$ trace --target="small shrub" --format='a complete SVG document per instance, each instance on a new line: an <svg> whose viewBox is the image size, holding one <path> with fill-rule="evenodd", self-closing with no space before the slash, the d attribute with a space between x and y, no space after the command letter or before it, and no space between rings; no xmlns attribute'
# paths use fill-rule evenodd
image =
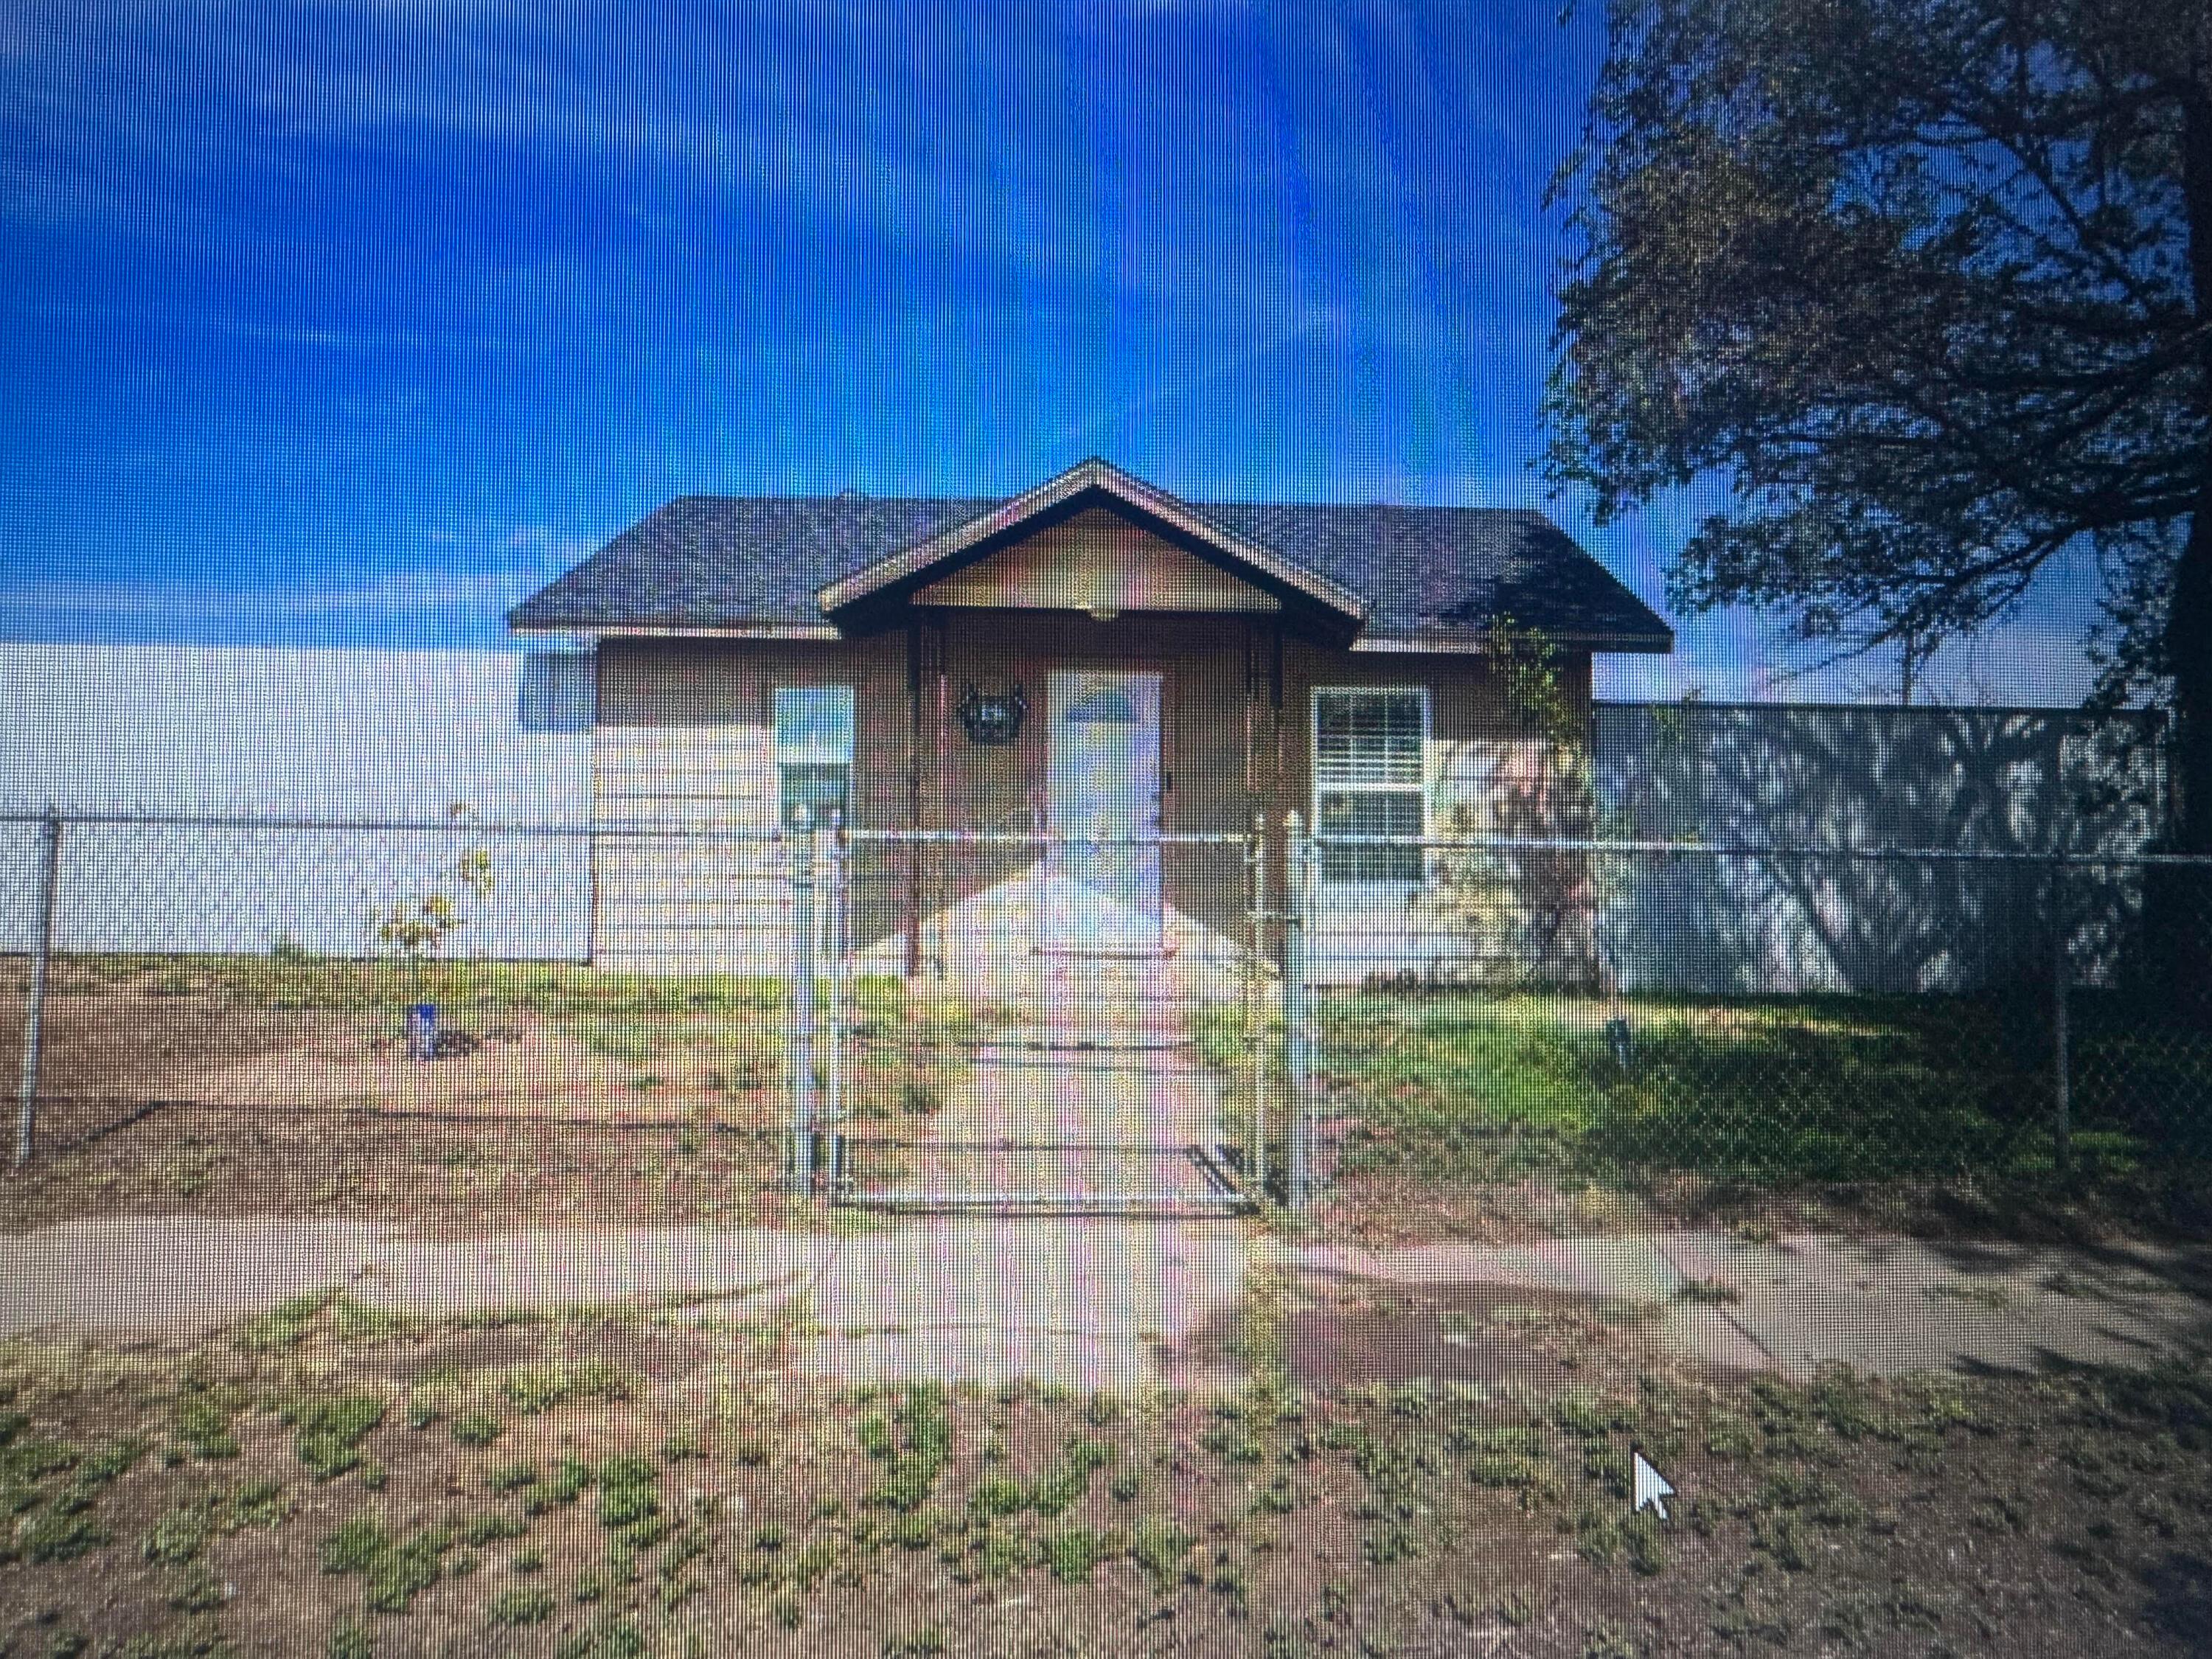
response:
<svg viewBox="0 0 2212 1659"><path fill-rule="evenodd" d="M1010 1516L1023 1508L1026 1500L1023 1489L1017 1482L1001 1476L992 1476L981 1480L970 1495L970 1506L979 1513L988 1516Z"/></svg>
<svg viewBox="0 0 2212 1659"><path fill-rule="evenodd" d="M318 1481L329 1480L362 1463L361 1443L384 1419L387 1404L380 1395L365 1393L295 1403L287 1408L283 1417L295 1428L295 1445L297 1457Z"/></svg>
<svg viewBox="0 0 2212 1659"><path fill-rule="evenodd" d="M398 1312L360 1302L342 1291L329 1304L333 1334L348 1342L374 1342L392 1340L412 1330L416 1322Z"/></svg>
<svg viewBox="0 0 2212 1659"><path fill-rule="evenodd" d="M605 1360L589 1359L574 1363L557 1362L518 1368L505 1376L501 1391L507 1401L526 1415L539 1414L562 1406L581 1402L620 1402L632 1397L634 1382L628 1371Z"/></svg>
<svg viewBox="0 0 2212 1659"><path fill-rule="evenodd" d="M272 1479L240 1484L225 1500L226 1524L237 1528L251 1526L264 1529L273 1528L281 1523L286 1513L282 1485Z"/></svg>
<svg viewBox="0 0 2212 1659"><path fill-rule="evenodd" d="M199 1458L210 1461L236 1458L241 1449L234 1432L232 1412L217 1400L207 1395L192 1395L179 1402L175 1414L178 1437Z"/></svg>
<svg viewBox="0 0 2212 1659"><path fill-rule="evenodd" d="M367 1627L350 1620L345 1620L333 1627L327 1645L328 1659L374 1659L375 1648L373 1636Z"/></svg>
<svg viewBox="0 0 2212 1659"><path fill-rule="evenodd" d="M435 1583L442 1573L442 1556L450 1545L450 1534L441 1529L431 1529L386 1551L369 1566L368 1602L374 1610L404 1613L418 1593Z"/></svg>
<svg viewBox="0 0 2212 1659"><path fill-rule="evenodd" d="M157 1519L143 1547L146 1559L173 1565L181 1565L197 1559L211 1534L214 1522L212 1501L204 1498L172 1509Z"/></svg>
<svg viewBox="0 0 2212 1659"><path fill-rule="evenodd" d="M489 1616L494 1623L509 1626L519 1626L540 1623L551 1615L556 1600L550 1591L535 1587L507 1589L495 1596L488 1607Z"/></svg>
<svg viewBox="0 0 2212 1659"><path fill-rule="evenodd" d="M1073 1528L1046 1540L1042 1549L1045 1560L1057 1579L1068 1583L1089 1583L1095 1568L1104 1554L1098 1535L1086 1528Z"/></svg>
<svg viewBox="0 0 2212 1659"><path fill-rule="evenodd" d="M486 1486L495 1493L510 1493L536 1484L540 1474L533 1462L522 1461L494 1467L486 1475Z"/></svg>
<svg viewBox="0 0 2212 1659"><path fill-rule="evenodd" d="M494 1413L478 1409L455 1419L451 1426L451 1432L455 1441L465 1446L480 1448L492 1444L504 1433L504 1423Z"/></svg>
<svg viewBox="0 0 2212 1659"><path fill-rule="evenodd" d="M554 1648L555 1659L641 1659L646 1651L646 1640L635 1624L626 1620L607 1623L564 1638Z"/></svg>
<svg viewBox="0 0 2212 1659"><path fill-rule="evenodd" d="M644 1659L646 1639L629 1620L619 1620L563 1638L553 1650L553 1659Z"/></svg>
<svg viewBox="0 0 2212 1659"><path fill-rule="evenodd" d="M213 1611L222 1606L225 1599L222 1584L202 1563L193 1562L178 1577L166 1599L173 1608L189 1613Z"/></svg>
<svg viewBox="0 0 2212 1659"><path fill-rule="evenodd" d="M112 1535L90 1512L56 1505L27 1522L16 1536L16 1547L25 1559L35 1562L58 1562L73 1559L112 1542Z"/></svg>
<svg viewBox="0 0 2212 1659"><path fill-rule="evenodd" d="M323 1540L318 1551L323 1572L336 1575L364 1571L389 1546L389 1537L379 1517L363 1513L345 1522Z"/></svg>
<svg viewBox="0 0 2212 1659"><path fill-rule="evenodd" d="M660 1502L653 1486L658 1473L646 1460L634 1457L618 1457L609 1461L600 1472L601 1492L598 1516L600 1524L612 1532L641 1529L660 1515Z"/></svg>
<svg viewBox="0 0 2212 1659"><path fill-rule="evenodd" d="M587 1465L572 1457L564 1459L556 1468L546 1489L554 1502L563 1504L574 1502L591 1483L592 1474Z"/></svg>
<svg viewBox="0 0 2212 1659"><path fill-rule="evenodd" d="M279 1352L299 1344L329 1299L325 1293L315 1293L289 1299L247 1324L238 1336L239 1345L252 1352Z"/></svg>
<svg viewBox="0 0 2212 1659"><path fill-rule="evenodd" d="M1188 1557L1196 1540L1164 1518L1150 1518L1139 1522L1135 1529L1132 1551L1133 1558L1163 1590L1178 1581L1182 1576Z"/></svg>
<svg viewBox="0 0 2212 1659"><path fill-rule="evenodd" d="M468 1522L460 1534L462 1541L472 1547L480 1547L494 1542L521 1536L526 1529L522 1522L512 1517L494 1513L476 1516Z"/></svg>

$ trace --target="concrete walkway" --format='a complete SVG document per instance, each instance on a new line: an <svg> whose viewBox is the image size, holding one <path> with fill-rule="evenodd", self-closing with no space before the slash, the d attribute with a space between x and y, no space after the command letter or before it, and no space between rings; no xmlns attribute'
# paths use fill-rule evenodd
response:
<svg viewBox="0 0 2212 1659"><path fill-rule="evenodd" d="M1237 1223L980 1218L927 1219L853 1234L670 1229L531 1231L461 1242L417 1240L386 1226L307 1220L88 1220L0 1240L0 1334L206 1335L301 1293L343 1287L365 1301L430 1317L613 1303L678 1307L677 1316L741 1321L793 1304L808 1316L793 1358L801 1374L849 1382L935 1378L994 1382L1021 1376L1119 1391L1230 1382L1221 1339L1234 1329L1251 1259L1279 1269L1312 1294L1375 1287L1443 1295L1515 1289L1647 1309L1645 1318L1617 1322L1624 1339L1732 1372L1770 1370L1802 1377L1836 1361L1880 1374L1926 1368L2032 1368L2054 1359L2118 1364L2212 1347L2212 1249L2138 1247L2108 1251L1796 1237L1761 1244L1700 1232L1571 1240L1514 1249L1449 1243L1383 1253L1279 1244Z"/></svg>
<svg viewBox="0 0 2212 1659"><path fill-rule="evenodd" d="M1509 1286L1656 1310L1653 1328L1637 1339L1728 1371L1770 1370L1803 1378L1838 1362L1875 1375L1936 1368L2029 1370L2054 1360L2113 1364L2143 1363L2168 1353L2212 1351L2212 1249L2140 1246L2102 1249L1798 1236L1754 1243L1723 1232L1690 1232L1576 1239L1515 1249L1447 1243L1382 1253L1329 1247L1286 1252L1283 1265L1318 1284L1344 1280L1444 1292Z"/></svg>
<svg viewBox="0 0 2212 1659"><path fill-rule="evenodd" d="M1154 979L1151 965L1048 954L1036 957L1030 1005L1042 1011L1036 1021L979 1047L952 1097L932 1116L927 1140L897 1178L867 1183L872 1199L920 1209L977 1202L1013 1202L1048 1208L1205 1209L1229 1194L1206 1171L1221 1123L1219 1081L1198 1062L1185 1006Z"/></svg>
<svg viewBox="0 0 2212 1659"><path fill-rule="evenodd" d="M182 1218L81 1221L0 1241L0 1334L208 1335L301 1294L343 1288L365 1302L430 1318L626 1303L676 1309L678 1317L748 1321L795 1302L807 1318L793 1360L801 1373L848 1382L927 1378L996 1382L1022 1376L1126 1393L1163 1383L1216 1380L1183 1359L1195 1333L1223 1324L1244 1289L1243 1231L1232 1224L983 1218L928 1219L851 1234L687 1228L529 1231L459 1242L421 1240L385 1226L305 1219L216 1220Z"/></svg>

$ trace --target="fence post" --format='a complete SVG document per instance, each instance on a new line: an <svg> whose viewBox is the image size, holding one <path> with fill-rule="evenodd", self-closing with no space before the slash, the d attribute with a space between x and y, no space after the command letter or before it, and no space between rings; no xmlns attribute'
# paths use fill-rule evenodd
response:
<svg viewBox="0 0 2212 1659"><path fill-rule="evenodd" d="M1266 908L1265 816L1255 812L1245 851L1248 930L1243 1021L1248 1053L1250 1121L1248 1149L1249 1187L1255 1195L1264 1195L1267 1176L1267 1130L1268 1116L1267 1094L1273 1071L1263 988L1263 912Z"/></svg>
<svg viewBox="0 0 2212 1659"><path fill-rule="evenodd" d="M830 1192L840 1191L845 1180L845 1122L848 1108L847 1038L850 936L850 878L849 853L842 808L832 810L830 821L827 934L830 954L827 1122L829 1129L825 1174Z"/></svg>
<svg viewBox="0 0 2212 1659"><path fill-rule="evenodd" d="M19 1169L28 1164L35 1151L37 1096L41 1056L43 1013L57 908L61 825L58 814L50 808L40 824L39 848L39 894L34 912L36 927L27 1003L20 1085L20 1099L15 1163Z"/></svg>
<svg viewBox="0 0 2212 1659"><path fill-rule="evenodd" d="M811 810L803 805L795 809L787 842L790 852L789 878L792 890L791 989L787 1036L787 1055L792 1097L790 1182L794 1192L810 1193L813 1185L816 1119L813 1068L813 1041L816 1025L815 831Z"/></svg>
<svg viewBox="0 0 2212 1659"><path fill-rule="evenodd" d="M1295 810L1285 817L1287 857L1284 991L1288 1129L1286 1200L1292 1212L1302 1212L1310 1202L1311 1185L1311 1061L1308 975L1309 878L1312 848Z"/></svg>
<svg viewBox="0 0 2212 1659"><path fill-rule="evenodd" d="M2063 864L2054 862L2051 875L2052 953L2054 1105L2053 1144L2055 1167L2063 1180L2072 1173L2071 1134L2069 922L2067 918L2065 869Z"/></svg>

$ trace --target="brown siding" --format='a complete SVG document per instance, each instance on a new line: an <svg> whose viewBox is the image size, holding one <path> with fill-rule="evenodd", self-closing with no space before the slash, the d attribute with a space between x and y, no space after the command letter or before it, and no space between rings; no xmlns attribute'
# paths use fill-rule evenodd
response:
<svg viewBox="0 0 2212 1659"><path fill-rule="evenodd" d="M1431 694L1428 834L1439 840L1486 836L1562 834L1584 827L1560 811L1559 757L1548 741L1531 734L1509 708L1491 665L1483 657L1453 654L1335 653L1292 647L1286 659L1286 787L1283 805L1310 822L1313 809L1310 737L1313 690L1329 686L1421 686ZM1534 908L1554 908L1550 879L1474 880L1475 860L1441 851L1427 861L1437 879L1417 892L1372 887L1317 888L1314 958L1318 975L1333 982L1403 973L1446 979L1494 979L1526 932L1522 925ZM1569 699L1587 730L1589 703L1589 658L1579 653L1562 663Z"/></svg>
<svg viewBox="0 0 2212 1659"><path fill-rule="evenodd" d="M1076 611L1109 609L1121 612L1274 612L1281 608L1275 598L1109 512L1092 509L922 589L915 598L920 604L1000 609L1009 607Z"/></svg>
<svg viewBox="0 0 2212 1659"><path fill-rule="evenodd" d="M904 821L905 675L902 638L814 646L745 641L608 642L601 647L600 706L594 748L595 814L602 822L693 827L731 838L605 837L595 851L594 959L612 967L778 972L785 950L779 850L763 837L775 830L780 797L774 752L773 691L777 686L847 684L855 686L854 818L857 823L884 827ZM881 908L880 881L870 883L869 900Z"/></svg>
<svg viewBox="0 0 2212 1659"><path fill-rule="evenodd" d="M1274 842L1285 811L1311 813L1308 726L1313 688L1323 685L1421 684L1431 693L1431 833L1536 832L1550 801L1551 757L1510 719L1486 662L1478 656L1339 653L1291 641L1283 646L1281 723L1272 707L1272 618L1148 612L1102 623L1070 612L945 610L927 625L943 629L943 665L921 676L918 771L923 827L1026 830L1045 814L1048 676L1055 668L1146 668L1163 674L1163 828L1171 832L1244 833L1264 811ZM609 642L602 647L594 789L602 821L687 824L765 836L776 826L771 693L777 685L849 684L855 687L854 820L862 828L908 824L908 642L902 632L849 643ZM594 957L613 965L778 972L783 961L781 890L773 842L606 839L595 859ZM1036 856L1026 848L889 854L864 848L855 855L855 943L870 970L894 971L905 962L913 879L922 880L923 961L962 977L1027 965ZM1170 937L1187 963L1235 949L1243 940L1243 866L1236 848L1168 849L1163 862ZM1470 949L1462 898L1416 895L1400 915L1342 912L1335 922L1346 961L1415 968ZM1032 709L1016 744L996 748L970 744L952 711L969 683L994 690L1018 681ZM1571 694L1587 708L1589 659L1569 665ZM1270 888L1280 891L1279 844L1271 855Z"/></svg>

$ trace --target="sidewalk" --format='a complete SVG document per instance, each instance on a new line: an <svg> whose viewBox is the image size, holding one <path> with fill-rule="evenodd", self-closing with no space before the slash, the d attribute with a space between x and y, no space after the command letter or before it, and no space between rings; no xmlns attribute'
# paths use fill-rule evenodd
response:
<svg viewBox="0 0 2212 1659"><path fill-rule="evenodd" d="M1448 1243L1386 1252L1277 1244L1235 1223L974 1217L921 1220L853 1235L690 1228L526 1231L458 1243L416 1240L384 1225L301 1220L118 1219L76 1223L0 1240L0 1334L204 1336L303 1292L343 1288L365 1301L431 1318L617 1303L679 1307L679 1316L742 1320L795 1301L809 1317L793 1358L800 1373L843 1382L1040 1380L1126 1392L1152 1384L1228 1382L1218 1335L1234 1328L1250 1263L1271 1265L1311 1294L1384 1288L1440 1297L1516 1291L1647 1311L1623 1326L1624 1339L1729 1372L1773 1371L1802 1378L1833 1362L1881 1374L1933 1367L2029 1369L2051 1360L2124 1364L2212 1346L2212 1252L2203 1247L2084 1249L1795 1237L1763 1244L1702 1232L1579 1239L1512 1249Z"/></svg>
<svg viewBox="0 0 2212 1659"><path fill-rule="evenodd" d="M1517 1249L1443 1243L1382 1253L1326 1246L1289 1252L1283 1264L1313 1282L1353 1281L1438 1293L1506 1286L1657 1309L1656 1328L1648 1337L1668 1352L1730 1371L1773 1371L1802 1378L1837 1363L1873 1374L1974 1367L2027 1370L2053 1360L2106 1364L2144 1363L2165 1354L2212 1347L2212 1248L2133 1246L2106 1250L1801 1235L1760 1244L1718 1232L1681 1232L1577 1239Z"/></svg>
<svg viewBox="0 0 2212 1659"><path fill-rule="evenodd" d="M301 1294L343 1288L365 1302L429 1318L621 1304L677 1308L678 1316L745 1321L795 1299L811 1323L793 1357L800 1373L850 1382L934 1378L995 1384L1020 1376L1125 1393L1167 1382L1204 1382L1176 1360L1196 1330L1222 1322L1243 1291L1244 1231L1232 1224L979 1217L915 1221L853 1235L690 1228L534 1231L459 1242L417 1240L384 1225L273 1218L266 1220L122 1219L77 1222L0 1241L0 1335L205 1336Z"/></svg>

